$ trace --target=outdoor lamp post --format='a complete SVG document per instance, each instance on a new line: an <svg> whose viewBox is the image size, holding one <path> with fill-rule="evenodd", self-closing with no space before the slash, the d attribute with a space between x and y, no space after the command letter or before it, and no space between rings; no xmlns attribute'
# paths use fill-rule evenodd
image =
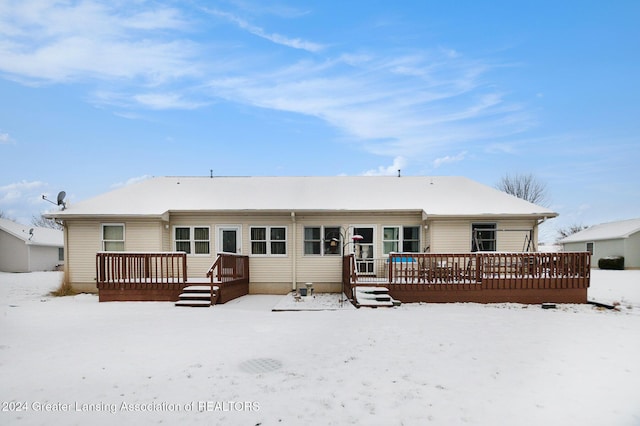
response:
<svg viewBox="0 0 640 426"><path fill-rule="evenodd" d="M351 241L347 241L342 244L340 253L341 255L341 259L344 266L344 253L345 249L349 244L353 244L354 248L353 249L354 253L355 251L356 244L364 239L363 235L355 234L351 236ZM342 241L346 240L346 236L339 230L339 238L333 237L328 240L330 247L336 248ZM344 299L344 284L343 282L340 294L340 303L343 307ZM342 275L342 279L344 279L344 272Z"/></svg>

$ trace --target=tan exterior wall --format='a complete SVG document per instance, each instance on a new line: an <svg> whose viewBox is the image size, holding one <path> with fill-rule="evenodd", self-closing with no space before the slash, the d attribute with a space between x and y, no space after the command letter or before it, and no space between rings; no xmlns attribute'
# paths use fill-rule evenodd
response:
<svg viewBox="0 0 640 426"><path fill-rule="evenodd" d="M488 220L442 220L434 219L423 222L422 213L415 213L379 214L368 213L335 215L316 213L277 213L260 215L252 214L216 214L172 213L169 221L153 220L114 220L104 221L68 220L66 224L68 280L82 291L95 290L95 253L101 250L102 223L123 223L125 227L125 251L175 251L174 236L176 226L205 226L210 228L210 253L205 255L192 254L187 257L189 277L204 278L221 248L218 239L219 226L238 226L241 233L241 254L250 255L250 293L266 293L281 294L289 292L294 286L301 287L307 282L312 282L316 292L341 290L341 256L304 255L304 228L308 226L340 226L343 230L361 226L372 226L374 230L374 258L384 258L382 242L383 226L419 226L421 235L420 251L460 253L469 252L471 248L471 224ZM252 226L279 226L287 228L287 254L280 256L267 256L251 255L251 235L250 230ZM498 251L522 251L525 232L498 232L497 237ZM526 229L536 225L533 220L496 220L497 228ZM352 251L352 242L343 247L346 254Z"/></svg>
<svg viewBox="0 0 640 426"><path fill-rule="evenodd" d="M462 253L471 251L471 221L437 220L430 221L428 230L430 234L431 238L430 252L435 253Z"/></svg>
<svg viewBox="0 0 640 426"><path fill-rule="evenodd" d="M125 224L125 251L162 251L162 223L150 221L131 221L121 220L97 221L69 220L65 222L66 253L65 266L66 278L75 288L81 291L97 291L96 284L96 253L102 250L102 224Z"/></svg>
<svg viewBox="0 0 640 426"><path fill-rule="evenodd" d="M304 228L311 226L340 226L343 230L355 227L374 227L374 258L384 257L382 243L383 227L388 226L421 226L421 246L424 246L425 236L421 214L367 214L332 216L313 214L298 214L296 218L298 240L296 250L296 256L298 260L296 268L296 281L299 287L303 287L306 282L313 282L314 290L319 292L328 291L340 291L341 285L342 264L340 256L304 255ZM344 253L350 253L353 249L352 243L348 243L344 248Z"/></svg>
<svg viewBox="0 0 640 426"><path fill-rule="evenodd" d="M525 247L525 240L529 235L529 229L534 229L534 241L537 241L537 223L531 219L517 220L512 219L502 220L488 220L484 218L476 219L452 220L441 220L435 219L429 221L428 233L430 234L431 238L430 252L437 253L462 253L471 251L472 247L472 225L476 223L495 223L497 231L496 236L497 251L514 252L521 252Z"/></svg>
<svg viewBox="0 0 640 426"><path fill-rule="evenodd" d="M65 224L67 240L65 241L66 247L66 258L65 267L67 272L66 279L77 289L81 291L97 291L95 277L96 253L101 250L101 233L100 222L88 221L67 221Z"/></svg>

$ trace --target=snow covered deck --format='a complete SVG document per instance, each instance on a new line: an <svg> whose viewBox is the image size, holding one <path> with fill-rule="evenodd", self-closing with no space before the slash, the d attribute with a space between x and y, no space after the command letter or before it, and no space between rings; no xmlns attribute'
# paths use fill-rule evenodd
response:
<svg viewBox="0 0 640 426"><path fill-rule="evenodd" d="M182 252L100 252L96 256L96 276L100 301L177 301L184 288L195 285L207 285L210 289L216 285L219 289L216 299L218 303L224 303L235 298L248 294L249 270L248 257L225 254L219 254L205 276L195 277L187 275L187 254Z"/></svg>
<svg viewBox="0 0 640 426"><path fill-rule="evenodd" d="M392 253L388 259L356 259L353 255L344 257L344 292L352 295L357 286L386 286L393 298L406 302L478 302L482 303L501 302L540 303L545 302L568 303L586 303L590 277L590 254L585 252L575 253L516 253L484 252L480 253L445 254L429 253Z"/></svg>

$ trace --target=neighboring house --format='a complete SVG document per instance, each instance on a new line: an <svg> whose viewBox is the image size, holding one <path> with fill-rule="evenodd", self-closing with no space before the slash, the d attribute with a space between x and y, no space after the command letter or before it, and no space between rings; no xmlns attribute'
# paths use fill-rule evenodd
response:
<svg viewBox="0 0 640 426"><path fill-rule="evenodd" d="M535 251L539 224L558 215L550 210L463 177L339 177L157 177L133 184L76 204L67 205L67 209L48 215L64 221L65 231L67 281L80 290L96 292L96 253L103 251L151 252L187 252L188 277L204 277L219 253L239 253L250 257L250 293L284 294L312 281L317 292L340 291L342 280L342 254L355 252L360 272L370 271L392 252L467 253L477 251L524 252ZM352 239L354 235L360 236L357 242Z"/></svg>
<svg viewBox="0 0 640 426"><path fill-rule="evenodd" d="M54 270L64 263L64 253L63 232L59 230L21 225L10 220L0 218L0 271L7 272L25 272Z"/></svg>
<svg viewBox="0 0 640 426"><path fill-rule="evenodd" d="M599 259L610 256L623 256L625 260L625 268L630 269L640 269L640 218L638 218L595 225L567 237L558 242L563 245L563 251L589 251L592 255L592 267L597 267Z"/></svg>

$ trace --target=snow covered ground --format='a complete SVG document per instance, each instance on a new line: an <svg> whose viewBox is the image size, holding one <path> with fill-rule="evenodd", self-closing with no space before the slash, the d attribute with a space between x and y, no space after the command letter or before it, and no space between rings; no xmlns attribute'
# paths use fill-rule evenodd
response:
<svg viewBox="0 0 640 426"><path fill-rule="evenodd" d="M287 312L270 311L283 300L277 296L249 296L211 308L176 308L171 303L131 302L98 303L95 295L53 298L46 295L61 279L60 273L0 274L0 424L92 424L96 425L163 424L328 425L356 424L403 425L513 424L524 425L640 425L640 271L594 271L589 298L605 302L620 302L620 312L585 305L563 305L554 310L514 304L406 304L398 308Z"/></svg>

